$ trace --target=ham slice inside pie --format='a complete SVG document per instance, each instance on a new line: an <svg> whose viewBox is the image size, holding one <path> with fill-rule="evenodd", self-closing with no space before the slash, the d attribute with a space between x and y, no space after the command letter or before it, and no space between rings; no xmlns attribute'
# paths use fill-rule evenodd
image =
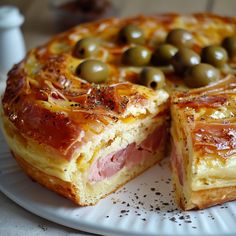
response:
<svg viewBox="0 0 236 236"><path fill-rule="evenodd" d="M178 92L173 95L171 102L171 106L172 124L171 128L172 142L172 148L171 161L173 173L173 179L177 193L177 199L181 207L187 210L195 208L199 209L207 207L236 199L236 122L235 118L236 100L236 78L230 76L216 84L198 89L191 90L188 92Z"/></svg>

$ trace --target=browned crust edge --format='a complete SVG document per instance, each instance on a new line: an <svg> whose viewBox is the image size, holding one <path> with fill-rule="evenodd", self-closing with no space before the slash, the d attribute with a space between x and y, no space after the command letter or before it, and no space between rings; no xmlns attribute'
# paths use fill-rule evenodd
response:
<svg viewBox="0 0 236 236"><path fill-rule="evenodd" d="M174 188L176 191L175 199L179 207L184 210L198 210L207 208L227 202L231 201L236 200L236 186L232 186L216 188L206 189L202 190L194 191L191 192L191 197L190 199L186 199L184 195L184 191L182 187L179 182L178 177L175 170L174 170L172 165L172 176Z"/></svg>
<svg viewBox="0 0 236 236"><path fill-rule="evenodd" d="M79 198L77 192L76 186L69 182L64 181L54 176L50 175L47 174L30 164L18 155L12 152L12 154L15 159L28 176L33 180L37 182L47 188L56 192L60 195L65 197L71 200L75 203L81 205L80 199Z"/></svg>
<svg viewBox="0 0 236 236"><path fill-rule="evenodd" d="M232 201L236 199L236 186L228 186L230 187L225 187L209 189L204 190L194 191L192 193L192 202L196 205L198 209L202 209L227 202Z"/></svg>

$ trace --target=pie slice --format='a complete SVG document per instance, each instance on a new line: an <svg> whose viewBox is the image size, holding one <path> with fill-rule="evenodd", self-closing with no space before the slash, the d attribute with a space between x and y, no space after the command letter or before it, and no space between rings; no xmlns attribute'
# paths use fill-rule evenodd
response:
<svg viewBox="0 0 236 236"><path fill-rule="evenodd" d="M171 158L171 162L173 173L173 180L175 185L177 200L182 208L186 210L193 209L200 209L236 199L236 121L235 117L236 111L236 79L233 75L215 84L198 89L191 90L187 92L178 92L174 94L171 100L171 109L172 121L171 132L173 144Z"/></svg>

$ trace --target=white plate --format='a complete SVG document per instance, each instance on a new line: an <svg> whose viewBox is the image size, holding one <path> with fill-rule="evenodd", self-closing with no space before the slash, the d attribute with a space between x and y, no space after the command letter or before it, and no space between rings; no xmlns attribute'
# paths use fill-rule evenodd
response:
<svg viewBox="0 0 236 236"><path fill-rule="evenodd" d="M194 235L236 235L236 201L204 210L187 212L182 212L176 209L173 196L168 159L162 162L161 166L157 165L126 185L120 190L99 202L96 206L86 207L79 207L75 205L68 200L42 187L28 178L19 168L9 152L5 142L1 135L0 140L0 190L4 193L11 199L26 209L40 216L57 223L76 229L84 230L88 232L112 236L113 235Z"/></svg>

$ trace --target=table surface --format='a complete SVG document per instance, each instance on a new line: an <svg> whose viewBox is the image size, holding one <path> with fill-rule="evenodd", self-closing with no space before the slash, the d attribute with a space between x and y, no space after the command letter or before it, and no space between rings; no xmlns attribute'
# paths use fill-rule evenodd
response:
<svg viewBox="0 0 236 236"><path fill-rule="evenodd" d="M7 198L4 194L0 192L0 236L23 235L27 236L44 235L51 236L55 235L60 236L71 235L91 235L91 234L65 227L36 216L22 208ZM236 0L200 0L198 1L188 0L114 0L111 2L116 6L118 16L124 17L137 14L149 14L163 12L178 12L185 13L192 12L211 11L222 14L234 16L236 8ZM23 31L27 50L45 42L55 33L55 15L51 6L52 1L42 0L38 1L34 0L26 0L22 1L16 0L1 0L0 5L8 4L17 6L25 16L25 22L23 26ZM40 16L38 15L40 11Z"/></svg>

